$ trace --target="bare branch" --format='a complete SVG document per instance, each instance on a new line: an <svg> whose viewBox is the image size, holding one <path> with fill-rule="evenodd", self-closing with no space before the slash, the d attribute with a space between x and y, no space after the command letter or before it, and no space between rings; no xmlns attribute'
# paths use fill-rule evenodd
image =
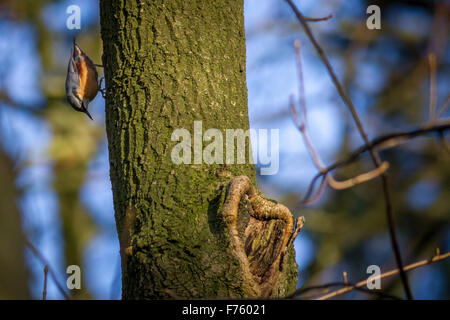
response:
<svg viewBox="0 0 450 320"><path fill-rule="evenodd" d="M404 267L403 271L407 271L415 269L450 257L450 252L440 255L438 250L435 255L430 259L420 261L409 265ZM367 285L368 279L358 282L355 286L343 288L320 297L318 300L325 300L351 291L355 289L355 287L359 288ZM399 269L396 269L383 273L377 276L370 277L370 280L373 281L379 279L381 279L392 276L399 273L400 271Z"/></svg>
<svg viewBox="0 0 450 320"><path fill-rule="evenodd" d="M361 174L353 178L346 180L342 181L338 181L332 178L333 177L328 177L327 180L330 186L334 189L338 190L342 190L350 188L354 186L374 179L385 173L389 167L389 162L385 161L378 167L366 173Z"/></svg>

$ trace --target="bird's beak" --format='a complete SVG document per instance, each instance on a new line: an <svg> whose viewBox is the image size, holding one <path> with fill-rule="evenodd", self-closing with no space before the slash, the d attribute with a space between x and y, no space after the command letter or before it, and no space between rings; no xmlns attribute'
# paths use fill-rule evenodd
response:
<svg viewBox="0 0 450 320"><path fill-rule="evenodd" d="M83 101L82 103L82 107L83 111L87 114L90 119L93 120L92 116L90 114L87 108L87 104Z"/></svg>
<svg viewBox="0 0 450 320"><path fill-rule="evenodd" d="M86 108L85 112L92 121L93 119L92 117Z"/></svg>

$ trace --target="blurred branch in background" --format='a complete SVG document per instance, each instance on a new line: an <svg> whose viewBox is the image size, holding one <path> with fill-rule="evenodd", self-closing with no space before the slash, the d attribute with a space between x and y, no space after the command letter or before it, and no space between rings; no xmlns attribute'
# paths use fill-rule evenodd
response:
<svg viewBox="0 0 450 320"><path fill-rule="evenodd" d="M387 135L374 141L370 141L357 112L350 97L346 92L337 77L324 51L315 38L307 23L308 22L302 14L296 7L291 0L286 0L298 19L309 39L316 50L318 55L325 65L340 96L350 111L357 128L365 143L364 152L368 150L374 164L377 168L367 173L359 175L354 178L341 182L336 181L329 173L330 170L325 169L317 153L310 140L306 125L306 107L304 95L303 78L300 51L300 45L299 40L295 42L297 61L297 66L299 74L301 121L299 122L294 103L291 98L291 110L294 121L302 134L306 146L312 158L315 165L321 172L313 180L304 199L303 203L310 203L310 198L313 188L313 184L319 177L323 176L318 192L312 200L316 201L324 189L325 181L333 188L338 190L348 188L360 183L368 181L381 175L383 192L386 208L386 213L391 241L392 247L406 296L409 300L413 298L404 269L393 219L391 192L387 173L388 163L382 161L375 146L382 143L391 147L406 139L430 132L438 132L444 145L445 141L443 131L449 129L450 123L440 123L433 126L427 125L423 128L410 132ZM436 86L436 57L430 53L429 57L430 73L430 121L435 122L436 106ZM352 160L343 160L347 164L358 158L361 152L352 155ZM441 108L445 109L445 105Z"/></svg>
<svg viewBox="0 0 450 320"><path fill-rule="evenodd" d="M49 267L49 263L48 262L44 257L31 242L27 239L25 235L24 234L25 243L27 246L33 253L44 266L44 270L48 271L46 272L44 271L44 293L43 295L45 301L46 297L47 277L47 272L48 272L53 279L58 289L65 299L69 300L70 298L63 288L63 287L59 282L57 278L56 273Z"/></svg>
<svg viewBox="0 0 450 320"><path fill-rule="evenodd" d="M440 135L445 131L450 130L450 120L445 120L433 125L426 125L423 127L406 132L393 133L373 139L371 143L373 147L378 147L384 149L392 148L411 139L431 133L437 133ZM320 177L326 177L329 173L329 172L338 168L349 164L358 159L363 153L368 151L369 147L365 145L356 150L345 159L338 161L331 165L325 168L320 168L321 172L316 175L311 182L308 188L308 190L301 204L308 204L312 203L311 196L315 184ZM321 191L312 199L316 200ZM369 180L361 181L363 182L368 181Z"/></svg>
<svg viewBox="0 0 450 320"><path fill-rule="evenodd" d="M314 37L304 17L296 7L291 0L286 0L294 12L316 50L319 56L324 63L340 96L349 109L360 134L366 144L369 148L370 155L376 167L380 167L382 165L381 160L377 152L372 147L355 108L350 98L340 83L323 50ZM385 201L387 218L391 241L392 246L398 267L400 270L400 275L407 299L413 299L412 295L405 272L403 270L403 265L401 255L396 236L392 212L391 196L390 194L388 177L386 173L382 173L381 177L382 181L383 193Z"/></svg>

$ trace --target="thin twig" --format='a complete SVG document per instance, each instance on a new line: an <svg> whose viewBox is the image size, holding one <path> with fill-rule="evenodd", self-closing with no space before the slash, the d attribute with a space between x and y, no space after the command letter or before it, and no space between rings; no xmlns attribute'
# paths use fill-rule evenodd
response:
<svg viewBox="0 0 450 320"><path fill-rule="evenodd" d="M47 284L48 272L49 268L48 270L48 265L45 265L44 270L44 281L43 296L43 300L46 300L47 292Z"/></svg>
<svg viewBox="0 0 450 320"><path fill-rule="evenodd" d="M308 22L317 22L329 20L329 19L333 18L333 14L331 14L329 15L324 17L318 18L305 17L305 20Z"/></svg>
<svg viewBox="0 0 450 320"><path fill-rule="evenodd" d="M313 193L313 188L315 184L315 180L311 183L306 194L300 203L304 206L310 205L316 202L321 196L322 195L326 185L326 173L323 174L323 176L321 172L321 177L322 177L318 190L314 196L313 198L310 198L312 191Z"/></svg>
<svg viewBox="0 0 450 320"><path fill-rule="evenodd" d="M300 40L296 40L295 39L294 44L298 74L299 82L300 107L301 113L301 123L302 125L306 125L307 119L307 113L305 97L304 80L303 76L303 72L301 50ZM296 117L295 111L295 108L293 108L292 111ZM291 101L291 107L293 104L291 99Z"/></svg>
<svg viewBox="0 0 450 320"><path fill-rule="evenodd" d="M48 272L53 279L57 287L61 293L65 298L65 299L70 300L70 299L69 295L65 292L62 286L59 282L56 276L56 275L51 268L50 268L48 263L41 253L37 250L35 246L29 241L25 235L24 234L24 239L25 243L39 260L40 260L42 264L48 267Z"/></svg>
<svg viewBox="0 0 450 320"><path fill-rule="evenodd" d="M344 283L348 283L347 272L345 271L344 270L342 276L343 274L343 279Z"/></svg>
<svg viewBox="0 0 450 320"><path fill-rule="evenodd" d="M285 250L287 250L293 246L293 243L302 229L304 225L305 221L305 218L302 216L298 217L297 218L295 224L294 231L291 235L287 244Z"/></svg>
<svg viewBox="0 0 450 320"><path fill-rule="evenodd" d="M446 111L450 104L450 95L448 95L446 100L442 106L441 107L437 114L437 118L440 118Z"/></svg>
<svg viewBox="0 0 450 320"><path fill-rule="evenodd" d="M320 289L326 289L327 292L331 287L341 286L345 287L339 290L349 290L345 292L347 292L355 290L363 292L369 294L374 295L380 298L386 298L394 300L402 300L395 296L382 292L382 291L364 288L360 286L356 286L358 285L345 282L334 282L330 283L302 288L298 290L292 295L287 298L294 298L298 297L303 294L310 291ZM305 297L304 299L313 299L317 298L317 294L313 296ZM322 296L320 294L318 300L321 300Z"/></svg>
<svg viewBox="0 0 450 320"><path fill-rule="evenodd" d="M359 282L357 284L353 287L348 287L337 290L320 297L318 300L325 300L351 291L355 289L354 287L361 288L360 287L366 286L369 279L372 281L379 279L381 279L392 276L399 273L400 271L399 269L395 269L390 271L383 273L377 276L373 276L369 278ZM450 252L441 255L437 252L431 259L428 259L417 262L404 267L403 271L405 272L411 270L427 265L450 257Z"/></svg>
<svg viewBox="0 0 450 320"><path fill-rule="evenodd" d="M381 164L381 160L378 154L373 150L368 137L363 127L356 110L350 98L341 85L323 50L316 40L304 17L296 7L291 0L286 0L294 12L299 21L316 50L319 56L325 65L339 94L349 109L360 134L362 137L365 143L369 148L370 154L375 167L379 167ZM399 247L397 242L392 211L391 197L390 193L388 177L386 173L381 174L383 193L385 201L387 218L391 242L398 268L400 269L400 274L405 293L408 299L412 299L412 295L405 272L403 270L403 265Z"/></svg>
<svg viewBox="0 0 450 320"><path fill-rule="evenodd" d="M429 99L430 99L429 106L429 117L430 121L434 121L436 118L436 109L437 89L436 68L436 56L431 53L428 55L428 59L430 71L430 83L429 90L430 88Z"/></svg>

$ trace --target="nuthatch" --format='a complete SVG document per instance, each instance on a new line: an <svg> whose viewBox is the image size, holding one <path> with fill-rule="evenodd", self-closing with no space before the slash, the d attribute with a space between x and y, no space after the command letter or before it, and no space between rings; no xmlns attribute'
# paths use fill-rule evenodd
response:
<svg viewBox="0 0 450 320"><path fill-rule="evenodd" d="M102 85L98 81L98 74L96 68L96 66L88 55L82 51L76 43L74 38L73 47L69 61L65 87L66 87L66 94L67 100L73 108L77 111L86 113L92 121L93 119L88 111L88 105L96 96L99 90L103 93L103 90L99 87Z"/></svg>

